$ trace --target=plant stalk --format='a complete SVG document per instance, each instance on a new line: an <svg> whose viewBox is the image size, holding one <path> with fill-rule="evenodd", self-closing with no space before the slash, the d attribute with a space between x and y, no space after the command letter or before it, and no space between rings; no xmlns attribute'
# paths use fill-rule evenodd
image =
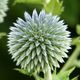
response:
<svg viewBox="0 0 80 80"><path fill-rule="evenodd" d="M63 71L68 70L70 68L75 66L75 62L77 58L80 53L79 54L80 50L80 46L76 46L76 48L73 53L68 60L61 70L60 72Z"/></svg>
<svg viewBox="0 0 80 80"><path fill-rule="evenodd" d="M52 80L51 70L49 66L48 66L46 71L44 75L44 80Z"/></svg>

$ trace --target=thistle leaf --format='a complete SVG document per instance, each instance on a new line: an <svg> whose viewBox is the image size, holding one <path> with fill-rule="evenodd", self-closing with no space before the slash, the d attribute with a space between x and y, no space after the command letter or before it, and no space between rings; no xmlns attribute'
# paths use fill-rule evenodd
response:
<svg viewBox="0 0 80 80"><path fill-rule="evenodd" d="M50 13L48 12L52 12L53 15L60 15L63 11L63 7L62 6L63 2L58 0L50 0L50 2L48 4L44 5L44 10L45 8L46 12Z"/></svg>

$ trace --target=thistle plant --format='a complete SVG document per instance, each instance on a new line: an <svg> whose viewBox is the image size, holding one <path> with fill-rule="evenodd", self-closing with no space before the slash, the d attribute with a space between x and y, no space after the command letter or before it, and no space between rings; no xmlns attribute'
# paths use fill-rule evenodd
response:
<svg viewBox="0 0 80 80"><path fill-rule="evenodd" d="M64 62L63 58L67 58L68 57L66 53L68 52L68 49L70 49L70 45L71 39L69 37L70 32L65 29L67 29L67 25L65 25L63 20L60 20L60 17L56 16L52 16L52 14L51 13L47 14L46 15L45 10L42 10L39 14L39 16L36 10L35 8L32 14L32 18L29 14L30 13L25 12L24 15L25 20L24 20L20 18L19 17L16 23L15 22L13 27L12 25L10 28L11 31L8 36L8 43L9 51L12 56L12 60L13 58L15 62L16 60L16 65L20 65L22 70L23 69L26 70L28 74L32 73L36 73L36 74L40 72L41 70L44 74L44 79L47 80L52 80L51 71L52 70L54 70L54 68L58 68L60 67L59 62L62 63Z"/></svg>
<svg viewBox="0 0 80 80"><path fill-rule="evenodd" d="M1 24L4 20L5 15L6 17L6 13L5 13L8 9L7 2L8 4L8 0L0 0L0 22Z"/></svg>

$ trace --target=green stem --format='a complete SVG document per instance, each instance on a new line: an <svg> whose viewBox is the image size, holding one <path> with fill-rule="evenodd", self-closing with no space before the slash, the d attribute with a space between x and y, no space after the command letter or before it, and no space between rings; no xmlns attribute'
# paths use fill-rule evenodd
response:
<svg viewBox="0 0 80 80"><path fill-rule="evenodd" d="M48 66L46 71L44 75L44 80L52 80L51 70L49 66Z"/></svg>
<svg viewBox="0 0 80 80"><path fill-rule="evenodd" d="M79 54L80 48L80 46L76 46L76 48L73 53L68 60L61 70L61 71L59 72L64 71L70 68L75 66L75 61L77 58Z"/></svg>

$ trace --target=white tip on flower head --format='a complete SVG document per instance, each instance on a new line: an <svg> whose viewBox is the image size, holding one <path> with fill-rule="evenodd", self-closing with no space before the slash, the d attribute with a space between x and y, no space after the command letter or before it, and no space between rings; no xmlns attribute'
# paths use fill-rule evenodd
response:
<svg viewBox="0 0 80 80"><path fill-rule="evenodd" d="M40 22L43 22L44 18L45 20L46 15L45 10L42 10L39 15Z"/></svg>
<svg viewBox="0 0 80 80"><path fill-rule="evenodd" d="M31 20L31 17L29 13L25 11L24 16L24 17L26 21Z"/></svg>
<svg viewBox="0 0 80 80"><path fill-rule="evenodd" d="M60 67L58 62L62 63L65 61L62 59L67 57L66 51L67 53L69 48L70 50L70 43L71 39L69 37L69 33L70 35L69 31L66 30L67 27L61 19L60 21L60 17L56 16L52 16L51 12L50 14L46 14L45 11L46 10L42 10L38 16L38 14L35 8L32 14L32 18L29 14L30 13L25 12L24 14L25 20L23 20L20 18L18 18L17 23L14 23L14 26L16 27L12 27L10 28L11 32L9 33L8 40L9 40L8 43L9 51L12 56L12 59L13 57L14 61L17 61L17 65L21 65L21 68L26 69L28 73L32 73L36 71L37 72L43 71L44 73L46 70L46 66L49 66L53 71L54 67Z"/></svg>
<svg viewBox="0 0 80 80"><path fill-rule="evenodd" d="M38 14L35 8L32 15L32 19L36 20L34 19L37 18L38 18Z"/></svg>
<svg viewBox="0 0 80 80"><path fill-rule="evenodd" d="M35 21L33 22L38 24L39 20L39 18L37 17L39 17L37 12L36 9L34 9L32 15L32 20Z"/></svg>

